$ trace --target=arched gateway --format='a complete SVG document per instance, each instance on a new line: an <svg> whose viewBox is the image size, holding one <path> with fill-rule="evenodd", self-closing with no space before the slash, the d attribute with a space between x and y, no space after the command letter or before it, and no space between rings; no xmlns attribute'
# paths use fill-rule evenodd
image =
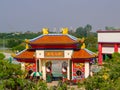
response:
<svg viewBox="0 0 120 90"><path fill-rule="evenodd" d="M30 40L26 40L26 49L17 54L14 57L17 61L27 63L28 65L28 62L30 66L25 65L27 69L32 69L35 71L42 72L44 81L45 80L50 79L52 76L52 80L56 80L58 78L65 78L69 80L78 80L83 79L88 77L90 72L90 63L95 57L94 53L85 48L85 46L82 41L82 44L79 39L67 33L68 32L67 28L63 29L63 34L50 34L48 33L48 29L44 28L43 31L43 35L41 35L35 38ZM83 44L82 48L79 47Z"/></svg>

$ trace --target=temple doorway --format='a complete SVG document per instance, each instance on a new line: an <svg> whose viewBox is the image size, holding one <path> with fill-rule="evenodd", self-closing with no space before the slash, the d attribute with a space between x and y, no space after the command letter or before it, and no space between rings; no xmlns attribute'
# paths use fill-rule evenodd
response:
<svg viewBox="0 0 120 90"><path fill-rule="evenodd" d="M67 78L67 65L68 67L67 63L67 59L66 61L64 60L53 60L46 63L46 74L47 78L51 78L52 81L62 80L63 78Z"/></svg>
<svg viewBox="0 0 120 90"><path fill-rule="evenodd" d="M54 60L52 62L52 70L53 80L58 80L62 79L62 61Z"/></svg>

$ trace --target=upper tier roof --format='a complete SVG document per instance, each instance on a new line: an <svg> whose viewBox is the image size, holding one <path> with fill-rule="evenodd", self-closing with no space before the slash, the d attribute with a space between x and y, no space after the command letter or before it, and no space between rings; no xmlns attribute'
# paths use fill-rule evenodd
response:
<svg viewBox="0 0 120 90"><path fill-rule="evenodd" d="M71 44L78 43L79 42L77 38L73 36L68 34L64 35L62 34L47 34L45 35L41 35L35 38L30 40L30 44Z"/></svg>

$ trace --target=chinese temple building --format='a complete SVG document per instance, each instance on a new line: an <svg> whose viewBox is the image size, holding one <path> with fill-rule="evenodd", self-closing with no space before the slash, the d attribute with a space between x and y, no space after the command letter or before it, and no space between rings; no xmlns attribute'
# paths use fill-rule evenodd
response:
<svg viewBox="0 0 120 90"><path fill-rule="evenodd" d="M42 72L44 81L45 80L47 80L47 76L51 74L54 77L63 77L68 79L69 80L80 80L86 78L90 75L90 64L95 57L94 53L85 48L85 44L83 43L84 39L79 39L73 36L68 34L68 28L63 28L62 30L62 34L49 34L48 29L46 28L43 29L43 34L33 39L29 40L25 40L26 44L26 49L20 52L14 56L15 59L20 62L27 63L26 67L26 69L32 69L37 72ZM27 66L28 65L30 65L29 68Z"/></svg>
<svg viewBox="0 0 120 90"><path fill-rule="evenodd" d="M111 55L115 52L120 52L120 30L99 30L98 32L97 30L98 38L98 52L99 50L98 61L99 65L102 65L103 64L103 60L108 59L106 58L111 58L112 56Z"/></svg>

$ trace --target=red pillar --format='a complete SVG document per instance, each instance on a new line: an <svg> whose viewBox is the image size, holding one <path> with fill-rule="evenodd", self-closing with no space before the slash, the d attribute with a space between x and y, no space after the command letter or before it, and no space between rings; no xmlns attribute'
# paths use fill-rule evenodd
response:
<svg viewBox="0 0 120 90"><path fill-rule="evenodd" d="M102 65L102 60L103 62L102 57L102 44L100 42L98 45L98 52L99 50L98 57L98 64L101 65Z"/></svg>
<svg viewBox="0 0 120 90"><path fill-rule="evenodd" d="M114 44L114 52L118 52L118 44Z"/></svg>

